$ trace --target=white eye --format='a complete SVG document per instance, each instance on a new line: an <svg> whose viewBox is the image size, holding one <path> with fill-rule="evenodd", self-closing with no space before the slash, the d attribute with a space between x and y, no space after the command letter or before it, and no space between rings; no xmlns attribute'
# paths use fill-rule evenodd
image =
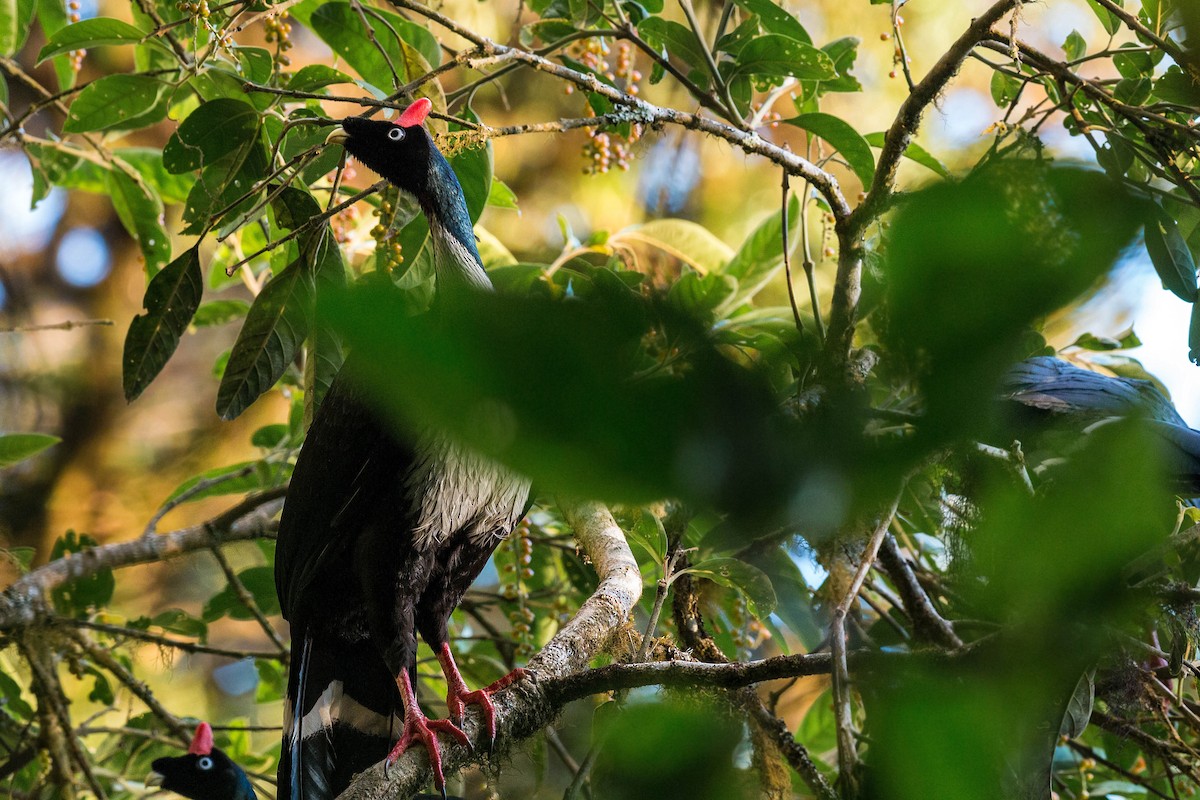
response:
<svg viewBox="0 0 1200 800"><path fill-rule="evenodd" d="M200 758L197 762L197 766L202 770L206 771L210 770L213 766L213 760L209 757L205 756Z"/></svg>
<svg viewBox="0 0 1200 800"><path fill-rule="evenodd" d="M397 142L403 140L405 133L402 127L393 127L388 133L388 138L393 141Z"/></svg>

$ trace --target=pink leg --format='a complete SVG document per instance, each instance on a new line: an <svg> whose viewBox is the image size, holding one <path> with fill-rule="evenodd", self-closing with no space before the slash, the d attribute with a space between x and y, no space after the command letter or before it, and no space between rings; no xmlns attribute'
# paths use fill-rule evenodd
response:
<svg viewBox="0 0 1200 800"><path fill-rule="evenodd" d="M469 748L470 744L466 735L450 720L430 720L422 712L417 701L410 679L408 671L404 670L397 679L397 685L400 690L404 711L404 724L401 737L385 760L385 768L391 766L415 742L420 741L427 751L434 776L435 787L445 797L445 782L439 745L435 732L441 732L452 737L462 745Z"/></svg>
<svg viewBox="0 0 1200 800"><path fill-rule="evenodd" d="M526 669L519 668L486 687L478 690L470 691L459 671L453 657L448 643L442 643L437 655L448 684L448 690L446 702L450 719L461 725L466 703L475 703L481 707L488 735L490 745L494 745L496 734L495 708L491 696L529 675Z"/></svg>

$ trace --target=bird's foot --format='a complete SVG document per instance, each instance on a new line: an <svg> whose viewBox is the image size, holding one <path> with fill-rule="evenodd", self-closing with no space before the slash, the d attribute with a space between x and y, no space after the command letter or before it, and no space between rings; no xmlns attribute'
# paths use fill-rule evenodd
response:
<svg viewBox="0 0 1200 800"><path fill-rule="evenodd" d="M385 771L393 765L408 748L419 741L427 751L433 773L435 786L444 798L446 794L440 747L436 734L440 732L452 738L464 747L471 749L471 745L465 733L449 719L429 719L417 709L406 709L404 724L400 739L385 759L384 764Z"/></svg>
<svg viewBox="0 0 1200 800"><path fill-rule="evenodd" d="M491 697L514 683L530 676L530 672L522 668L518 668L486 687L470 692L461 682L457 687L451 682L446 701L449 718L461 725L464 717L466 704L477 704L481 708L485 727L488 735L489 751L493 750L497 733L495 707Z"/></svg>

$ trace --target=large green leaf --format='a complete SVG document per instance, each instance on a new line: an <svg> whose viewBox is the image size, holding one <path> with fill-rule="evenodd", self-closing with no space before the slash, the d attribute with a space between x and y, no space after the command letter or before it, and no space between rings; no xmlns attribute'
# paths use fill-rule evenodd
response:
<svg viewBox="0 0 1200 800"><path fill-rule="evenodd" d="M938 159L913 141L907 147L903 155L907 158L926 167L942 177L949 177L949 169ZM882 148L885 142L886 132L875 132L863 136L864 140L873 147Z"/></svg>
<svg viewBox="0 0 1200 800"><path fill-rule="evenodd" d="M36 7L36 0L0 0L0 56L12 56L23 46L30 32Z"/></svg>
<svg viewBox="0 0 1200 800"><path fill-rule="evenodd" d="M168 84L148 76L119 74L104 76L92 82L82 90L71 105L63 130L69 133L118 129L125 130L139 128L157 121L165 116L166 108L157 104Z"/></svg>
<svg viewBox="0 0 1200 800"><path fill-rule="evenodd" d="M179 174L207 166L228 155L253 147L257 140L261 119L259 112L251 105L243 101L229 98L220 98L202 104L187 117L168 141L163 152L163 164L170 173Z"/></svg>
<svg viewBox="0 0 1200 800"><path fill-rule="evenodd" d="M782 226L781 213L775 212L765 219L751 234L724 268L723 272L737 280L737 290L725 305L732 309L753 297L783 266ZM799 212L799 201L793 197L788 205L789 231L789 245L794 248L798 240Z"/></svg>
<svg viewBox="0 0 1200 800"><path fill-rule="evenodd" d="M180 339L199 305L203 289L203 277L197 249L193 247L159 272L150 282L143 301L147 313L134 317L125 340L123 360L123 383L126 400L130 402L139 396L163 368L177 347Z"/></svg>
<svg viewBox="0 0 1200 800"><path fill-rule="evenodd" d="M218 390L217 413L225 420L236 418L262 394L274 386L295 358L308 333L311 301L314 287L312 275L301 260L297 260L271 279L255 299L233 348Z"/></svg>
<svg viewBox="0 0 1200 800"><path fill-rule="evenodd" d="M688 265L699 272L706 273L718 271L733 257L733 250L706 228L691 221L680 219L657 219L621 230L613 237L620 240L640 242L660 250Z"/></svg>
<svg viewBox="0 0 1200 800"><path fill-rule="evenodd" d="M765 618L773 612L777 602L775 592L767 575L761 570L744 561L733 558L713 558L701 562L687 569L689 573L708 579L723 586L737 590L745 596L751 613L756 617Z"/></svg>
<svg viewBox="0 0 1200 800"><path fill-rule="evenodd" d="M114 169L106 175L106 184L116 213L128 232L136 238L144 258L147 274L153 276L170 257L170 239L163 225L163 202L146 184L144 180L139 181L119 169Z"/></svg>
<svg viewBox="0 0 1200 800"><path fill-rule="evenodd" d="M763 500L794 479L781 465L802 457L787 433L774 428L775 403L762 377L727 362L705 338L704 327L658 308L688 363L677 375L640 376L636 347L655 317L614 274L598 269L585 299L581 283L569 302L489 293L439 307L436 314L411 316L405 299L376 286L323 302L324 310L357 355L362 378L379 402L405 422L440 426L533 478L545 489L636 502L664 496L705 497L710 502L765 512L776 502Z"/></svg>
<svg viewBox="0 0 1200 800"><path fill-rule="evenodd" d="M38 56L38 64L52 57L74 50L86 49L97 46L131 44L140 42L147 36L145 32L123 21L105 17L97 17L77 22L59 30L50 37ZM152 37L148 42L156 42Z"/></svg>
<svg viewBox="0 0 1200 800"><path fill-rule="evenodd" d="M694 69L698 70L704 67L706 59L691 30L677 22L654 16L650 16L638 23L638 33L649 43L658 50L663 50L681 60Z"/></svg>
<svg viewBox="0 0 1200 800"><path fill-rule="evenodd" d="M406 45L416 50L427 64L440 63L440 48L435 38L425 29L394 14L377 9L367 9L365 16L371 27L371 34L364 30L363 22L364 16L345 2L330 2L321 6L311 16L311 28L366 81L377 88L388 91L419 76L409 66L403 50Z"/></svg>
<svg viewBox="0 0 1200 800"><path fill-rule="evenodd" d="M13 434L0 434L0 468L11 466L35 455L61 441L59 437L45 434L33 433L15 433Z"/></svg>
<svg viewBox="0 0 1200 800"><path fill-rule="evenodd" d="M738 55L737 63L732 75L753 75L775 77L793 77L803 80L831 80L838 77L833 60L827 53L813 46L779 34L769 34L755 38L744 46Z"/></svg>
<svg viewBox="0 0 1200 800"><path fill-rule="evenodd" d="M787 123L807 131L823 139L835 148L866 187L870 187L874 176L875 164L869 143L850 124L835 116L819 112L815 112L802 115L786 120Z"/></svg>
<svg viewBox="0 0 1200 800"><path fill-rule="evenodd" d="M800 22L777 3L770 0L735 0L738 6L753 14L757 15L764 30L770 33L781 34L806 44L812 44L811 38Z"/></svg>
<svg viewBox="0 0 1200 800"><path fill-rule="evenodd" d="M1197 291L1197 266L1187 243L1182 236L1175 221L1160 207L1154 206L1145 226L1145 243L1152 263L1164 287L1186 302L1194 302Z"/></svg>

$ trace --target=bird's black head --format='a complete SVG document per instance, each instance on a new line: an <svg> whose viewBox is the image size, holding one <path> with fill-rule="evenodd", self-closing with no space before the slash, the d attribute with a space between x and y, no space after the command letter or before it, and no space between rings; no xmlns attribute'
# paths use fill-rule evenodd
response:
<svg viewBox="0 0 1200 800"><path fill-rule="evenodd" d="M393 184L415 196L424 206L429 196L431 175L435 171L437 150L423 124L432 105L428 99L422 97L407 108L396 121L370 119L363 117L348 117L342 121L341 128L334 131L326 141L340 143L351 156Z"/></svg>
<svg viewBox="0 0 1200 800"><path fill-rule="evenodd" d="M208 723L201 723L196 732L188 754L176 757L157 758L152 764L153 773L147 783L158 786L192 800L254 800L255 794L245 772L219 749L213 746L212 730Z"/></svg>
<svg viewBox="0 0 1200 800"><path fill-rule="evenodd" d="M430 221L435 237L444 232L458 243L450 249L460 254L464 269L477 271L471 284L489 284L482 268L462 187L450 164L438 149L423 124L433 105L427 98L420 98L410 105L395 122L357 117L346 118L327 138L327 143L340 143L350 155L397 187L414 196Z"/></svg>

